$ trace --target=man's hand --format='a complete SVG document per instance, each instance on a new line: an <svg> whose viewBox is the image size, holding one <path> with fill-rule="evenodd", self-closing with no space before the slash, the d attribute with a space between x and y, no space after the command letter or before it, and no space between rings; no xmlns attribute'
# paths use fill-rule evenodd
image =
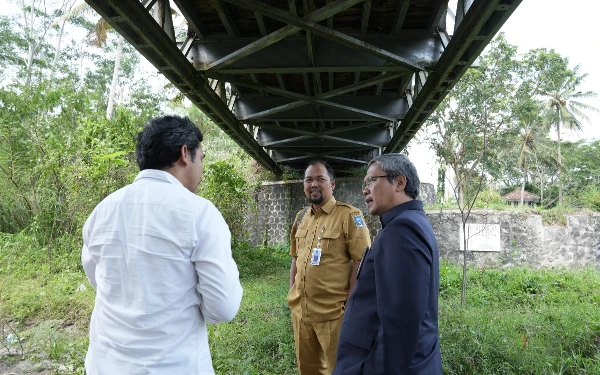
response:
<svg viewBox="0 0 600 375"><path fill-rule="evenodd" d="M356 283L356 277L358 268L360 264L360 261L353 261L353 266L350 277L350 285L348 297L346 300L346 302L347 302L353 290Z"/></svg>
<svg viewBox="0 0 600 375"><path fill-rule="evenodd" d="M290 284L289 288L291 289L293 286L295 281L295 277L297 272L296 263L297 257L292 257L292 261L290 269Z"/></svg>

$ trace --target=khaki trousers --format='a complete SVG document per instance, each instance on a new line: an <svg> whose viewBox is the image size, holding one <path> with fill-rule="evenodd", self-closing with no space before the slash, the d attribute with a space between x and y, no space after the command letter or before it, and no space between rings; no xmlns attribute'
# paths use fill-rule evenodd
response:
<svg viewBox="0 0 600 375"><path fill-rule="evenodd" d="M343 315L334 320L314 322L302 322L301 317L291 313L292 318L297 362L300 375L326 375L331 373L335 365L337 352L338 340L343 319Z"/></svg>

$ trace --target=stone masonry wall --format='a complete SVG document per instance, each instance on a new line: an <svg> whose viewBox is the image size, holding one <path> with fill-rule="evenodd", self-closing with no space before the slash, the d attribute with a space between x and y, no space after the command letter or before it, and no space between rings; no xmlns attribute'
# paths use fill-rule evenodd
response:
<svg viewBox="0 0 600 375"><path fill-rule="evenodd" d="M480 268L522 266L535 268L556 267L581 267L592 266L600 268L600 214L576 215L567 217L567 226L544 226L540 215L514 211L499 211L473 210L468 223L500 224L500 252L491 252L467 251L469 264ZM256 245L271 245L289 242L289 231L295 214L307 204L304 194L302 181L289 181L264 183L255 194L256 210L246 215L249 241ZM427 213L437 238L441 258L456 263L462 263L459 232L462 224L461 215L458 210L431 211ZM361 193L362 179L341 178L336 180L334 195L338 200L351 204L362 210L372 236L376 235L380 227L379 218L365 213L364 198ZM422 200L431 203L436 195L431 184L422 184L420 194Z"/></svg>
<svg viewBox="0 0 600 375"><path fill-rule="evenodd" d="M270 245L284 243L289 241L289 232L296 213L308 204L304 193L302 180L263 183L254 196L256 210L246 215L246 226L250 242L255 245ZM380 228L379 218L368 214L365 210L364 197L362 193L362 178L336 178L335 182L334 197L338 200L352 205L362 210L368 227L373 237ZM433 185L424 183L421 186L419 196L424 202L433 203L435 196Z"/></svg>
<svg viewBox="0 0 600 375"><path fill-rule="evenodd" d="M540 215L511 211L495 211L473 210L468 222L483 224L500 224L501 252L485 252L467 251L468 263L478 267L494 267L527 266L534 268L595 266L600 269L600 214L567 216L567 226L544 226ZM463 251L459 251L460 246L459 231L461 227L461 213L457 210L428 211L427 214L436 234L441 258L457 263L463 263Z"/></svg>

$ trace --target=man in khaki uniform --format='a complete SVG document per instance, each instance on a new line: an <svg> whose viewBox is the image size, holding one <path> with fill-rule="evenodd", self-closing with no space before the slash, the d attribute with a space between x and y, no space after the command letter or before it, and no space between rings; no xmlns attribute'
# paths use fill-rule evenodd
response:
<svg viewBox="0 0 600 375"><path fill-rule="evenodd" d="M304 191L311 205L298 212L292 227L290 237L290 254L292 258L290 273L290 289L287 299L291 311L298 366L301 375L325 375L334 370L338 340L346 301L354 286L357 268L363 253L370 244L370 237L361 211L351 205L336 201L333 195L335 184L332 168L325 161L311 161L305 172L304 183Z"/></svg>

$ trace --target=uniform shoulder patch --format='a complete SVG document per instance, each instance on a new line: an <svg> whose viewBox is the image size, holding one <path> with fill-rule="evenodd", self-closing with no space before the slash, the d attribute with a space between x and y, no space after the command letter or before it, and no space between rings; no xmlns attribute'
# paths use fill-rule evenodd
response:
<svg viewBox="0 0 600 375"><path fill-rule="evenodd" d="M357 228L361 228L365 226L364 221L361 215L354 215L353 217L355 224Z"/></svg>

